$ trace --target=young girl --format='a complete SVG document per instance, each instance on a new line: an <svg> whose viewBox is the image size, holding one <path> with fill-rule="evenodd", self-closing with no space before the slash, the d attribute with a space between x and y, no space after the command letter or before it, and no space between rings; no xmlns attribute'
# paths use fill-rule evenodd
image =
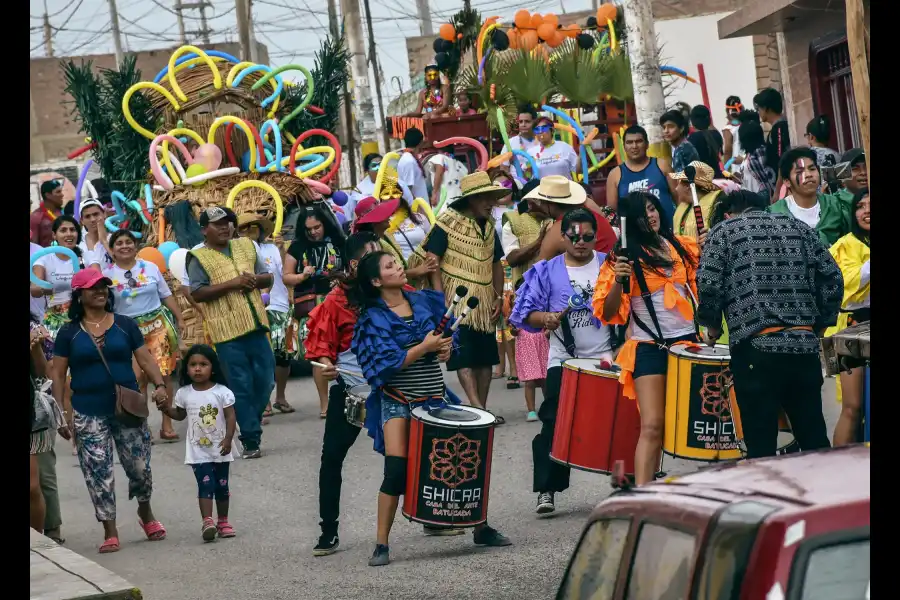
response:
<svg viewBox="0 0 900 600"><path fill-rule="evenodd" d="M209 345L194 345L188 351L183 361L180 380L182 386L175 395L173 405L158 405L163 413L178 421L190 417L187 438L185 464L191 464L199 489L199 505L202 518L202 536L205 542L213 541L216 536L227 538L235 536L235 529L228 523L229 493L229 463L233 461L232 443L236 428L235 397L231 390L226 387L226 380L215 351ZM219 523L213 523L212 514L214 496Z"/></svg>

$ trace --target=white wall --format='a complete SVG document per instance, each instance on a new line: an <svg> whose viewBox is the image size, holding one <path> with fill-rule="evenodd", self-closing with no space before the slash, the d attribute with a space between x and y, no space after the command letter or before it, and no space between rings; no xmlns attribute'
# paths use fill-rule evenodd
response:
<svg viewBox="0 0 900 600"><path fill-rule="evenodd" d="M731 13L721 13L713 15L672 20L656 21L655 28L661 50L660 54L665 64L680 68L699 82L697 63L703 63L714 125L720 128L724 123L725 99L731 95L738 95L745 107L752 109L752 98L757 92L755 59L752 37L724 40L718 40L717 21ZM679 83L666 100L668 107L679 101L685 101L692 106L703 103L700 85L679 79ZM671 78L664 75L664 83Z"/></svg>

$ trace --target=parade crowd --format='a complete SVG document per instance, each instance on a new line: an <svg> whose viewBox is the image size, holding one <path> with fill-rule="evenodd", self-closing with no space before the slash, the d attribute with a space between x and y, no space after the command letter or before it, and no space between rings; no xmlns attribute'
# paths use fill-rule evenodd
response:
<svg viewBox="0 0 900 600"><path fill-rule="evenodd" d="M362 179L342 206L327 198L301 207L293 241L274 239L270 220L211 205L198 215L204 242L190 250L181 281L139 255L140 241L131 231L106 232L103 201L83 201L78 220L63 207L60 182L43 183L40 206L31 216L32 253L55 247L34 262L31 289L31 527L64 543L54 469L62 438L72 444L104 536L99 552L119 551L112 446L124 469L146 538L163 541L167 531L152 509L152 442L179 440L171 421L186 421L185 460L196 476L203 540L234 537L228 511L231 461L264 457L264 426L273 411L294 411L284 392L293 359L311 360L324 428L319 484L320 537L312 552L321 557L338 549L342 462L364 428L384 460L384 478L378 494L376 542L370 566L389 564L389 533L407 482L411 410L424 403L462 404L488 411L492 379L523 392L523 411L493 418L541 421L532 445L535 512L550 513L569 484L569 467L550 459L565 361L584 357L617 374L623 395L640 408L640 434L633 458L636 485L654 481L664 444L669 349L681 346L727 344L747 458L775 455L781 410L803 451L856 442L863 398L861 368L840 375L842 413L834 432L827 432L821 405L823 378L818 339L869 318L870 201L864 152L856 148L841 155L828 147L830 125L822 116L806 125L806 144L791 143L780 93L769 88L754 96L751 110L732 95L722 113L728 125L715 129L707 106L674 107L659 118L672 159L650 157L647 131L635 124L623 131L625 158L606 179L605 207L577 179L581 166L573 147L555 138L553 119L529 106L520 107L509 149L524 149L539 167L539 179L519 156L524 181L511 163L469 174L463 157L440 151L420 162L426 140L417 128L406 130L404 151L374 197L383 156L364 156ZM513 542L485 521L473 528L474 545L507 546ZM188 340L179 295L202 313L202 339ZM345 417L348 396L362 385L365 390L365 420L362 428ZM448 91L424 93L419 109L450 106ZM156 437L147 427L148 397L164 416ZM435 333L450 306L457 327L451 337ZM444 371L455 372L464 393L458 398L445 383ZM456 535L463 530L425 524L425 535ZM477 306L453 300L461 285ZM457 98L462 115L473 109L464 93Z"/></svg>

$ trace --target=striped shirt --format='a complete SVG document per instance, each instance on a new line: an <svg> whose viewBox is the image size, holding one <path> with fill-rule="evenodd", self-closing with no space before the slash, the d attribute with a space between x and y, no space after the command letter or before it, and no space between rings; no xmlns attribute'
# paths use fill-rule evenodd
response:
<svg viewBox="0 0 900 600"><path fill-rule="evenodd" d="M400 392L410 401L425 397L440 397L444 396L445 386L442 371L436 353L430 353L421 357L394 375L388 386ZM403 348L408 350L417 345L419 342L412 342ZM403 317L408 323L412 323L413 316Z"/></svg>
<svg viewBox="0 0 900 600"><path fill-rule="evenodd" d="M843 296L843 278L835 262L815 231L790 215L752 211L719 223L709 233L704 246L697 278L699 301L697 320L703 326L721 328L723 312L728 328L731 347L749 339L756 350L767 352L799 354L816 353L820 350L818 339L812 331L793 329L758 336L764 329L772 327L811 327L815 333L835 324Z"/></svg>

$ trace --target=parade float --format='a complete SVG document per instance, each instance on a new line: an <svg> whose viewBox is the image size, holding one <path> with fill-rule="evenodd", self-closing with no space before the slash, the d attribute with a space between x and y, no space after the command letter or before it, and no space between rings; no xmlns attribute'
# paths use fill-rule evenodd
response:
<svg viewBox="0 0 900 600"><path fill-rule="evenodd" d="M242 60L223 52L186 45L175 50L162 70L151 79L143 78L130 55L117 70L102 70L96 75L89 64L64 64L68 92L74 99L74 116L87 136L85 146L70 154L71 158L90 151L76 188L74 215L78 220L82 198L98 198L112 206L105 224L107 230L130 229L141 241L140 257L158 264L175 290L179 288L188 249L203 241L197 218L206 207L223 205L239 213L254 212L273 222L275 240L291 240L286 224L298 207L331 195L341 158L341 149L335 134L341 90L347 79L347 53L342 40L325 39L311 71L297 63L274 68ZM191 305L178 295L189 328L188 341L202 340ZM110 189L107 199L85 177L92 164L96 163ZM287 72L299 72L304 79L293 84L284 77Z"/></svg>

